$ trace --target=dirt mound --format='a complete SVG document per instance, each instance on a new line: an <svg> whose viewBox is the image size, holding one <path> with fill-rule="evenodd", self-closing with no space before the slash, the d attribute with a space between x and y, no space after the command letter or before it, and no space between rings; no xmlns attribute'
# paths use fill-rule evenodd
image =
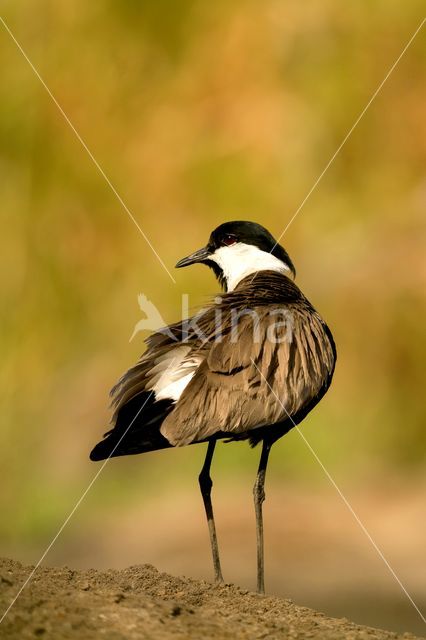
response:
<svg viewBox="0 0 426 640"><path fill-rule="evenodd" d="M398 635L394 633L356 625L344 619L333 619L309 609L297 606L288 600L258 595L228 584L220 586L185 578L176 578L160 572L150 565L141 565L122 570L110 570L103 572L95 570L76 571L66 568L39 568L0 626L0 636L9 639L43 637L58 640L79 637L89 639L102 637L131 640L137 638L162 639L245 639L276 638L361 639L365 640L398 638L413 639L411 634ZM0 599L1 615L8 606L32 569L10 560L0 560Z"/></svg>

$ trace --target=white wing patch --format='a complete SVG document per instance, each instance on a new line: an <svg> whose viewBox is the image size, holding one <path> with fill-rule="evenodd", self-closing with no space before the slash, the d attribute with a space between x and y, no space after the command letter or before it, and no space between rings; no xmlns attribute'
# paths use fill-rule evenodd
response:
<svg viewBox="0 0 426 640"><path fill-rule="evenodd" d="M162 368L161 374L154 376L148 388L154 391L156 400L169 399L177 401L192 378L202 361L202 358L191 358L185 359L191 349L188 347L180 347L171 352L167 361L163 359L157 366ZM150 371L154 372L156 367Z"/></svg>
<svg viewBox="0 0 426 640"><path fill-rule="evenodd" d="M290 270L286 264L270 253L264 251L253 245L239 242L233 245L221 247L216 250L209 258L216 262L222 270L227 283L227 290L232 291L243 278L258 271L269 270L277 271L282 273Z"/></svg>
<svg viewBox="0 0 426 640"><path fill-rule="evenodd" d="M192 371L191 373L185 375L179 379L172 382L168 384L162 388L158 388L158 385L154 388L156 400L171 399L175 401L178 401L184 390L194 375L196 371Z"/></svg>

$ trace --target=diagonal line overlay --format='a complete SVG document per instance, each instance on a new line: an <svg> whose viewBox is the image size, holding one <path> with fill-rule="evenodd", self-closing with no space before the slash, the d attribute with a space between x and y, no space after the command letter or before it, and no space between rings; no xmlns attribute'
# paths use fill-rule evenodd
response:
<svg viewBox="0 0 426 640"><path fill-rule="evenodd" d="M0 21L22 55L48 94L105 181L158 260L173 282L177 283L174 278L118 192L69 118L24 50L2 17L0 15ZM352 515L402 590L425 624L426 619L368 531L304 435L293 420L276 394L253 360L254 365L285 412L301 437ZM365 114L426 22L426 18L424 18L405 46L352 126L299 206L278 238L276 246L300 212ZM110 455L103 463L67 517L12 601L0 619L1 624L24 590L66 526L83 501L119 445L143 409L150 396L141 407L112 451Z"/></svg>
<svg viewBox="0 0 426 640"><path fill-rule="evenodd" d="M72 509L38 561L5 611L0 619L0 624L1 624L25 588L32 579L37 570L74 514L81 504L110 459L121 442L146 404L151 396L149 395L133 419L120 439L117 443L109 456L104 462L90 482L89 484Z"/></svg>
<svg viewBox="0 0 426 640"><path fill-rule="evenodd" d="M151 249L155 256L174 284L176 284L176 281L171 273L132 213L103 169L64 110L44 80L39 72L30 59L27 54L10 29L1 15L0 21L22 55L52 100L63 117L94 164L98 171L107 183L114 195Z"/></svg>
<svg viewBox="0 0 426 640"><path fill-rule="evenodd" d="M69 522L100 475L118 447L153 394L153 389L148 396L112 450L110 454L105 460L80 497L47 547L38 561L3 614L0 619L0 625L8 614L11 609L14 605L23 591L32 579L35 573ZM174 365L178 358L174 357L171 362L162 375L165 376L171 367Z"/></svg>
<svg viewBox="0 0 426 640"><path fill-rule="evenodd" d="M424 17L420 24L410 38L397 58L389 69L385 76L353 124L332 156L295 212L292 216L284 229L279 236L274 246L271 250L271 253L279 243L281 239L298 215L328 170L367 111L380 92L387 81L403 57L426 22Z"/></svg>
<svg viewBox="0 0 426 640"><path fill-rule="evenodd" d="M348 509L370 542L408 599L424 623L426 624L426 619L421 611L405 587L373 538L335 481L322 462L317 454L291 416L287 411L284 405L267 380L253 359L251 359L252 363L280 405L298 433L316 460Z"/></svg>

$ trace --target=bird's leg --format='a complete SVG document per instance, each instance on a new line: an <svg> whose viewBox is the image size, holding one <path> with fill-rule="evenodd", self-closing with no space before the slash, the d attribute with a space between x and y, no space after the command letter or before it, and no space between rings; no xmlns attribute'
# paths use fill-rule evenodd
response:
<svg viewBox="0 0 426 640"><path fill-rule="evenodd" d="M256 479L253 489L256 521L257 555L257 591L264 594L264 544L263 529L262 504L265 499L264 485L267 465L271 444L264 440Z"/></svg>
<svg viewBox="0 0 426 640"><path fill-rule="evenodd" d="M215 439L208 442L208 446L204 464L199 476L199 482L204 504L208 524L211 548L214 568L215 580L217 582L223 582L223 578L220 563L219 552L211 498L212 481L210 475L210 468L216 443Z"/></svg>

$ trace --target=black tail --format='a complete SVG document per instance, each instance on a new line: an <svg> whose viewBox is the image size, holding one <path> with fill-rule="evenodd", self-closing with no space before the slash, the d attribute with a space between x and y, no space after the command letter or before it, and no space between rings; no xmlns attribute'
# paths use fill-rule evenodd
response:
<svg viewBox="0 0 426 640"><path fill-rule="evenodd" d="M95 446L90 455L91 461L99 461L111 457L135 454L171 447L170 442L159 432L162 422L173 407L173 401L168 399L161 400L156 402L153 392L143 392L130 400L119 410L114 428L105 434L104 439Z"/></svg>

